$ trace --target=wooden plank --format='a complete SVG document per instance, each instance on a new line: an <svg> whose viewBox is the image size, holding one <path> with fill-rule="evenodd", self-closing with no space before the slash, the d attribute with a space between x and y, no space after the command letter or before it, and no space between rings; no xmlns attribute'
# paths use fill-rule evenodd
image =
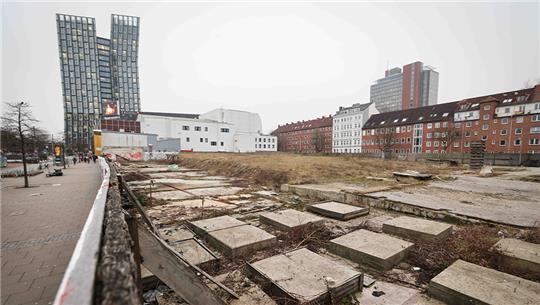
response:
<svg viewBox="0 0 540 305"><path fill-rule="evenodd" d="M94 284L98 258L100 249L105 207L109 185L110 173L110 169L104 158L98 157L102 172L102 183L76 245L55 298L53 304L58 305L66 305L70 304L77 305L89 305L94 304Z"/></svg>
<svg viewBox="0 0 540 305"><path fill-rule="evenodd" d="M221 305L225 304L196 274L184 261L180 260L174 252L157 236L141 225L138 225L139 242L143 265L151 272L172 289L181 297L190 304L195 305L199 304L210 305L217 304Z"/></svg>
<svg viewBox="0 0 540 305"><path fill-rule="evenodd" d="M160 236L159 232L146 213L142 205L138 199L132 191L127 184L124 179L121 179L121 181L123 188L126 192L131 200L135 205L136 208L141 215L144 221L149 227L153 232L155 235Z"/></svg>

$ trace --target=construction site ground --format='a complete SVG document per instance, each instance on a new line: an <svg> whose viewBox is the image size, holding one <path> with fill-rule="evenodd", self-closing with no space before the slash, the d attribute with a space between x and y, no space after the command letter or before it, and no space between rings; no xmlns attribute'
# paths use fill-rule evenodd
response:
<svg viewBox="0 0 540 305"><path fill-rule="evenodd" d="M241 154L185 153L173 164L164 161L144 162L119 162L125 179L144 205L147 213L171 246L238 294L240 299L231 297L209 282L209 286L217 291L228 304L267 304L284 303L281 298L268 294L264 286L254 282L250 274L259 262L285 254L291 256L300 249L306 249L332 262L363 274L363 289L331 302L349 304L446 304L427 294L430 281L458 261L464 261L502 274L525 279L528 286L519 295L526 301L530 298L540 298L540 277L537 271L540 244L540 229L535 221L540 219L540 186L536 179L540 172L535 168L494 168L492 177L480 177L465 167L346 156L310 156L280 153ZM413 218L393 223L414 223L414 218L451 225L453 230L436 231L443 237L417 238L425 235L403 235L394 226L392 231L384 229L384 224L403 216ZM312 212L308 212L308 206L327 200L369 209L369 214L359 213L357 217L341 220ZM145 290L145 302L153 304L177 304L183 301L163 284L155 284ZM520 240L528 245L526 263L518 255L504 253L493 246L503 238ZM396 179L392 173L409 170L431 174L432 180ZM242 245L241 251L235 252L238 241L229 241L231 235L222 230L238 231L243 240L253 240L253 248ZM291 225L290 209L310 214L301 226ZM388 242L389 238L400 239L406 249L375 248ZM337 240L353 240L351 249L336 249ZM195 225L199 220L209 220L202 230ZM353 247L363 243L369 246L369 251ZM439 286L433 293L439 295L447 293ZM275 236L275 241L258 233L251 231ZM218 216L230 216L213 221ZM417 227L430 228L422 223ZM358 241L367 235L369 240ZM323 218L322 222L310 220ZM513 260L503 259L513 255ZM495 285L491 289L502 290ZM375 252L365 257L370 250Z"/></svg>

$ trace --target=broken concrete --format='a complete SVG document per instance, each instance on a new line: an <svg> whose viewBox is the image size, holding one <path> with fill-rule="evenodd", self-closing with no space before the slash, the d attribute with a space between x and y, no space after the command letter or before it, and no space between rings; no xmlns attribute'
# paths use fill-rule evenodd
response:
<svg viewBox="0 0 540 305"><path fill-rule="evenodd" d="M509 238L505 238L496 243L494 247L495 250L499 251L502 256L501 259L505 261L505 265L510 265L515 271L531 274L540 274L540 244L535 244L516 239Z"/></svg>
<svg viewBox="0 0 540 305"><path fill-rule="evenodd" d="M460 260L458 260L430 281L428 288L428 294L448 304L489 304L496 305L519 304L537 304L540 299L540 284L498 271L480 266Z"/></svg>
<svg viewBox="0 0 540 305"><path fill-rule="evenodd" d="M301 212L293 209L284 210L275 212L269 212L259 215L260 222L277 228L286 231L303 228L309 225L318 225L323 223L324 219L320 217L305 212Z"/></svg>
<svg viewBox="0 0 540 305"><path fill-rule="evenodd" d="M346 220L365 215L369 214L369 208L354 206L333 201L325 202L306 206L307 210L321 215L336 219L342 220Z"/></svg>
<svg viewBox="0 0 540 305"><path fill-rule="evenodd" d="M215 255L206 249L194 239L187 239L173 244L172 247L180 254L189 262L194 265L206 265L214 262L218 259Z"/></svg>
<svg viewBox="0 0 540 305"><path fill-rule="evenodd" d="M152 193L152 197L156 199L167 200L181 200L191 198L195 197L194 196L185 192L176 190L177 191L172 191L154 192Z"/></svg>
<svg viewBox="0 0 540 305"><path fill-rule="evenodd" d="M192 228L195 233L203 237L206 237L208 233L214 231L232 227L245 225L247 224L228 215L223 216L195 221L189 222L190 227Z"/></svg>
<svg viewBox="0 0 540 305"><path fill-rule="evenodd" d="M190 231L184 228L164 228L159 230L162 238L169 243L173 243L179 241L190 239L194 237L193 233Z"/></svg>
<svg viewBox="0 0 540 305"><path fill-rule="evenodd" d="M348 267L339 264L306 249L301 249L267 258L248 265L248 271L250 278L276 299L284 300L296 304L319 304L336 302L349 294L362 289L362 274Z"/></svg>
<svg viewBox="0 0 540 305"><path fill-rule="evenodd" d="M428 241L441 240L447 237L452 231L452 225L440 222L405 216L401 216L387 221L383 224L383 232L390 234L412 239Z"/></svg>
<svg viewBox="0 0 540 305"><path fill-rule="evenodd" d="M360 264L366 265L381 271L388 270L403 260L407 252L414 244L403 240L379 233L375 233L367 230L361 229L331 240L328 246L330 251L338 255L351 260Z"/></svg>
<svg viewBox="0 0 540 305"><path fill-rule="evenodd" d="M239 226L235 226L223 229L211 231L208 234L208 242L215 248L226 255L234 257L247 255L257 251L271 246L277 243L277 238L263 230L250 225L243 225Z"/></svg>
<svg viewBox="0 0 540 305"><path fill-rule="evenodd" d="M363 204L363 199L362 194L373 192L388 190L391 187L385 186L370 186L362 184L332 183L325 184L315 184L293 185L283 184L280 189L285 192L291 192L301 196L304 196L320 200L328 200L346 203L349 204Z"/></svg>
<svg viewBox="0 0 540 305"><path fill-rule="evenodd" d="M220 187L202 188L190 189L189 192L195 195L202 196L215 196L232 195L244 190L243 188L239 187L230 187L222 186L224 187Z"/></svg>
<svg viewBox="0 0 540 305"><path fill-rule="evenodd" d="M379 305L383 304L394 305L400 305L404 304L411 298L420 293L416 289L400 286L399 285L383 281L378 281L369 287L364 289L361 293L356 293L356 297L360 304L365 305ZM375 295L373 294L375 291ZM383 292L384 294L380 293Z"/></svg>
<svg viewBox="0 0 540 305"><path fill-rule="evenodd" d="M494 178L462 177L452 182L433 182L429 186L411 187L401 190L371 193L365 196L371 206L436 218L453 217L457 219L471 219L523 227L533 227L540 217L540 210L539 205L540 191L537 183L519 182Z"/></svg>

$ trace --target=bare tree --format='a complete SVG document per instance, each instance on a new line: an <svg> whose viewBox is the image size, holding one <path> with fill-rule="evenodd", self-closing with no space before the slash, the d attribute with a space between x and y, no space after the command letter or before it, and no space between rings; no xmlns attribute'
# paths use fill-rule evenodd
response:
<svg viewBox="0 0 540 305"><path fill-rule="evenodd" d="M394 133L394 128L383 128L376 130L376 141L384 159L389 159L391 158L392 148L398 139L394 139L395 134Z"/></svg>
<svg viewBox="0 0 540 305"><path fill-rule="evenodd" d="M453 143L460 140L461 138L461 134L459 130L455 129L453 125L452 124L448 122L445 127L439 130L441 134L441 146L445 152L446 153L448 149L448 147L452 146Z"/></svg>
<svg viewBox="0 0 540 305"><path fill-rule="evenodd" d="M325 149L324 148L325 141L323 133L318 129L315 129L315 130L312 135L312 143L314 146L315 152L321 152Z"/></svg>
<svg viewBox="0 0 540 305"><path fill-rule="evenodd" d="M23 102L18 103L6 103L6 110L2 118L2 127L7 130L15 131L18 136L18 140L22 156L24 176L24 187L29 187L27 169L26 158L25 141L26 135L30 133L33 129L32 123L38 122L33 116L31 112L31 106Z"/></svg>

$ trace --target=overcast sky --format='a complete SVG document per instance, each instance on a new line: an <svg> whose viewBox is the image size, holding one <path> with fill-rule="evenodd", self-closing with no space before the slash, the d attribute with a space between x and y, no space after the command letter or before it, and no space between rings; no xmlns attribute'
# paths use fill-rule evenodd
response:
<svg viewBox="0 0 540 305"><path fill-rule="evenodd" d="M55 12L96 17L98 36L110 37L110 13L141 16L139 62L142 111L200 113L221 107L257 112L261 115L264 132L270 132L279 124L333 114L340 105L369 102L369 87L377 79L383 77L386 67L400 66L417 60L434 67L440 73L439 88L439 103L475 96L522 88L526 82L540 77L540 9L538 1L525 3L373 3L208 3L102 3L88 4L64 3L2 3L2 102L25 100L32 104L42 127L52 132L63 131L63 113Z"/></svg>

